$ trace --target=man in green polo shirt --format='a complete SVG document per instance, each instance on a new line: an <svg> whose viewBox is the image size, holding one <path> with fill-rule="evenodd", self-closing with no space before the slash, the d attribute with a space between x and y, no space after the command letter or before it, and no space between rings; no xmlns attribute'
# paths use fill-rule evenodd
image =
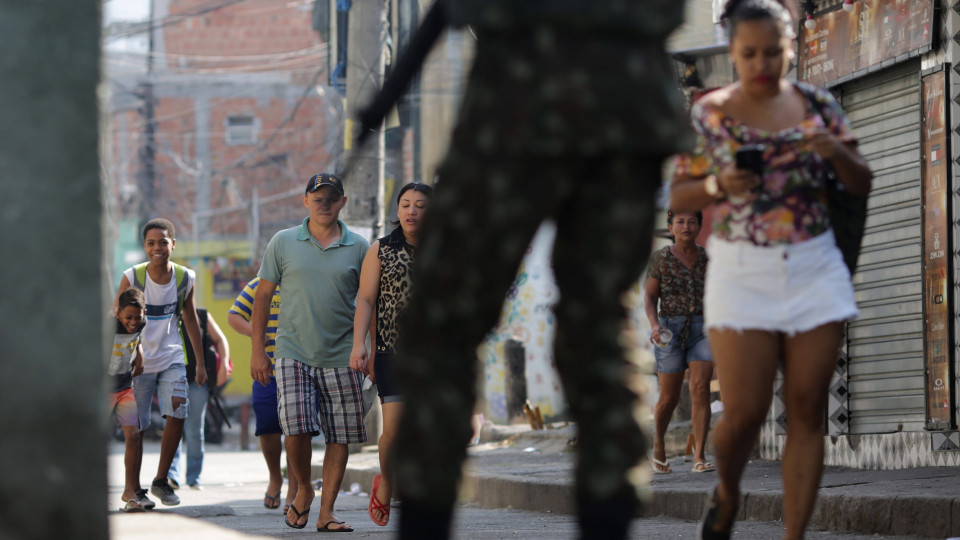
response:
<svg viewBox="0 0 960 540"><path fill-rule="evenodd" d="M300 226L278 232L268 244L259 273L260 283L255 294L252 318L253 346L251 373L255 380L266 386L273 368L265 352L266 330L272 296L277 286L282 283L284 298L281 305L274 357L279 398L278 410L292 474L299 484L299 490L285 517L286 525L303 529L309 520L309 511L315 495L310 479L312 451L311 438L322 430L326 441L322 478L323 484L317 526L318 531L348 531L353 529L332 514L348 458L348 444L365 442L361 396L362 375L348 367L353 337L353 318L362 262L369 245L365 239L349 230L338 217L346 202L342 181L333 174L321 173L309 179L302 201L310 213ZM319 417L315 408L319 394Z"/></svg>

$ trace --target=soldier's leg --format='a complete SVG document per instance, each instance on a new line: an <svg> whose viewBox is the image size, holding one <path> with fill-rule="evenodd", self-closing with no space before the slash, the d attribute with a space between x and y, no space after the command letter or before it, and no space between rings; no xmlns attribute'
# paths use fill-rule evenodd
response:
<svg viewBox="0 0 960 540"><path fill-rule="evenodd" d="M471 419L475 399L476 347L497 322L505 295L513 282L520 262L554 195L535 188L536 181L524 172L537 169L514 161L467 155L454 149L445 161L426 221L424 235L417 249L414 271L413 297L401 317L400 348L396 363L397 382L404 397L404 409L394 448L395 484L401 500L400 526L401 538L446 538L468 442L472 434Z"/></svg>
<svg viewBox="0 0 960 540"><path fill-rule="evenodd" d="M641 467L648 444L639 424L639 368L628 360L621 344L626 324L626 310L622 302L623 293L637 282L650 254L654 219L656 191L659 185L661 159L611 157L598 160L582 172L592 179L571 197L566 209L560 212L553 261L561 298L557 307L556 360L570 408L578 425L579 456L576 491L582 538L622 539L637 508L637 482L647 471Z"/></svg>

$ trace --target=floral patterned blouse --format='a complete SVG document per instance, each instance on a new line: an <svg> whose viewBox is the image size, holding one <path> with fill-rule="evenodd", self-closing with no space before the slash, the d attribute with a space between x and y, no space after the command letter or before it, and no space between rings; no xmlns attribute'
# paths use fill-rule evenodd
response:
<svg viewBox="0 0 960 540"><path fill-rule="evenodd" d="M670 245L653 253L649 263L646 277L656 279L660 282L659 309L659 317L694 315L703 315L703 298L705 277L708 258L706 251L702 246L696 246L699 253L693 265L688 269L679 258L672 253Z"/></svg>
<svg viewBox="0 0 960 540"><path fill-rule="evenodd" d="M805 95L814 94L819 105L819 111L808 102L805 118L800 124L780 131L768 131L751 127L701 102L694 104L690 113L698 141L693 152L676 157L676 177L684 176L698 178L717 173L723 168L734 163L735 150L745 144L761 144L765 146L762 185L751 200L722 199L716 202L713 215L713 234L723 240L765 246L799 243L814 238L830 229L826 201L824 161L803 141L804 135L816 129L826 128L843 143L856 142L844 112L829 91L799 82L793 84L806 89Z"/></svg>

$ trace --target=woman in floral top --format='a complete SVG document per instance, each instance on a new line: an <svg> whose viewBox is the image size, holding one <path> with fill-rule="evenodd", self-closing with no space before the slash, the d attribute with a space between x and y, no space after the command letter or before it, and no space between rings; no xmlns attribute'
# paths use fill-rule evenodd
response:
<svg viewBox="0 0 960 540"><path fill-rule="evenodd" d="M685 370L690 369L689 385L692 410L692 422L695 438L695 450L693 472L707 472L716 469L705 457L705 444L710 421L709 386L713 371L712 354L704 331L703 308L704 283L708 258L705 250L695 243L702 226L702 212L675 214L668 210L667 224L675 243L653 253L648 268L645 286L645 311L652 328L650 340L654 345L659 386L659 398L655 410L655 434L652 465L655 475L673 472L666 458L664 438L670 420L679 400Z"/></svg>
<svg viewBox="0 0 960 540"><path fill-rule="evenodd" d="M858 314L849 274L834 240L826 206L825 169L829 165L848 192L867 195L873 177L857 146L845 115L830 93L782 78L793 55L794 21L788 8L773 0L728 0L722 18L729 32L729 50L740 81L705 96L692 110L692 120L700 141L690 154L680 157L671 195L671 207L676 211L693 211L713 204L714 228L708 247L711 262L706 281L705 318L719 379L725 413L714 429L713 439L720 483L709 501L701 527L701 538L729 538L740 494L739 481L769 407L777 365L783 364L788 425L783 461L785 539L802 538L815 502L823 464L824 407L840 341L842 323ZM742 144L764 144L760 173L735 167L735 152Z"/></svg>

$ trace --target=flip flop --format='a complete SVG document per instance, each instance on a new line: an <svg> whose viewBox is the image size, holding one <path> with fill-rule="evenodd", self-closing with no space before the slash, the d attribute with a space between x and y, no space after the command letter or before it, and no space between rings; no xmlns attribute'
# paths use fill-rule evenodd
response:
<svg viewBox="0 0 960 540"><path fill-rule="evenodd" d="M697 473L703 473L710 472L716 470L715 465L709 462L700 461L695 463L692 469L692 472Z"/></svg>
<svg viewBox="0 0 960 540"><path fill-rule="evenodd" d="M280 492L278 491L275 495L271 495L268 493L264 493L264 507L270 509L277 509L280 505L279 498L280 500Z"/></svg>
<svg viewBox="0 0 960 540"><path fill-rule="evenodd" d="M379 474L374 476L372 487L371 494L368 506L368 512L371 519L374 523L380 526L386 526L389 521L390 513L389 500L386 504L380 502L377 497L383 476ZM375 513L379 511L382 517L378 520Z"/></svg>
<svg viewBox="0 0 960 540"><path fill-rule="evenodd" d="M348 525L346 528L330 529L328 528L330 524L344 525L346 523L335 519L327 522L321 527L317 526L317 532L328 532L332 533L341 532L352 532L355 530Z"/></svg>
<svg viewBox="0 0 960 540"><path fill-rule="evenodd" d="M308 516L310 511L309 507L302 512L297 509L292 503L289 508L295 513L297 517L296 521L298 522L301 517ZM302 525L295 522L291 523L286 515L284 520L287 526L297 529L301 529L305 528L306 524L309 520L305 521Z"/></svg>
<svg viewBox="0 0 960 540"><path fill-rule="evenodd" d="M140 504L136 498L135 498L124 501L126 505L120 509L120 511L128 513L142 512L146 511L143 505Z"/></svg>
<svg viewBox="0 0 960 540"><path fill-rule="evenodd" d="M651 458L651 466L654 474L668 474L672 473L672 469L668 461L664 460L662 461L655 458Z"/></svg>

